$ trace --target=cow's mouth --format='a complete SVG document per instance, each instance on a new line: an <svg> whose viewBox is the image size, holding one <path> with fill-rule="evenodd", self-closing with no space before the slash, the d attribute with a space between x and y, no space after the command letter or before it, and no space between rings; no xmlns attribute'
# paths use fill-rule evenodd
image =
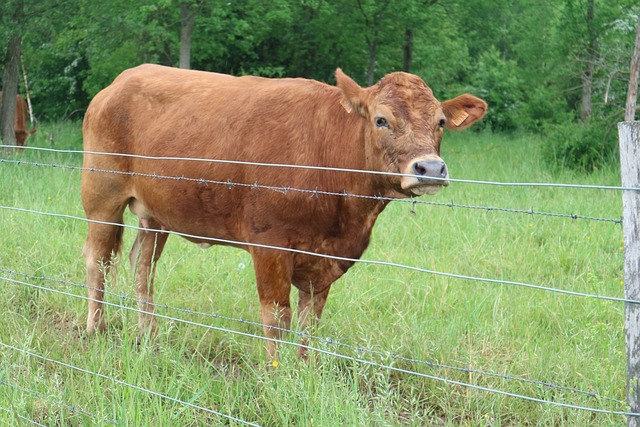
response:
<svg viewBox="0 0 640 427"><path fill-rule="evenodd" d="M406 189L414 196L430 195L434 195L438 193L443 186L448 186L450 181L440 181L437 183L421 184L419 182L412 186Z"/></svg>

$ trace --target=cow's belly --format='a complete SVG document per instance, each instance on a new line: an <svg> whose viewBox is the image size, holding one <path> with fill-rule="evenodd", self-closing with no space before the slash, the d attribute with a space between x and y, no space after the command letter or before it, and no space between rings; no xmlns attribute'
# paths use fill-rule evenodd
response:
<svg viewBox="0 0 640 427"><path fill-rule="evenodd" d="M145 178L135 182L130 208L140 219L153 218L167 230L181 233L186 238L204 248L217 244L229 245L251 251L252 245L265 245L292 249L350 259L359 259L367 246L374 221L381 208L372 209L368 206L351 209L343 201L329 197L317 197L291 192L285 194L267 189L187 182L179 182ZM294 253L292 283L303 291L320 291L331 284L351 267L354 262L299 253ZM363 203L354 200L348 203Z"/></svg>
<svg viewBox="0 0 640 427"><path fill-rule="evenodd" d="M199 192L188 187L177 190L169 185L165 187L151 188L138 186L134 188L133 195L129 203L129 208L140 220L153 219L161 225L166 230L179 233L188 240L198 244L201 248L206 248L214 244L220 244L243 247L242 242L241 224L233 219L238 217L237 206L221 193L220 197L210 194L205 198L196 196Z"/></svg>

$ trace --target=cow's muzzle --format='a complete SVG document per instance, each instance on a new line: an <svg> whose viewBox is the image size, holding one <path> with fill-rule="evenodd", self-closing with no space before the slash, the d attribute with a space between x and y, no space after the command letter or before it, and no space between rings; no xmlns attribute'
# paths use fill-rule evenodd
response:
<svg viewBox="0 0 640 427"><path fill-rule="evenodd" d="M412 165L412 172L417 176L419 182L427 184L442 184L442 179L446 179L448 174L446 164L441 160L426 160L417 162Z"/></svg>
<svg viewBox="0 0 640 427"><path fill-rule="evenodd" d="M425 194L436 194L442 186L448 186L448 170L444 161L438 157L429 157L418 159L411 163L405 172L408 176L404 176L401 181L401 185L404 190L408 190L414 195L419 196Z"/></svg>

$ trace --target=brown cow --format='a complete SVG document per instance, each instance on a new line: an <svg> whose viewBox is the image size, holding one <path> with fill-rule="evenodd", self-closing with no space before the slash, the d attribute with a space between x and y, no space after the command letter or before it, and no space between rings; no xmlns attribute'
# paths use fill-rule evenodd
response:
<svg viewBox="0 0 640 427"><path fill-rule="evenodd" d="M16 94L16 108L14 124L14 129L16 140L16 146L24 146L26 141L27 137L36 133L36 129L27 130L27 126L28 108L26 102L20 94ZM2 91L0 91L0 106L2 102Z"/></svg>
<svg viewBox="0 0 640 427"><path fill-rule="evenodd" d="M153 315L153 280L156 260L160 257L168 235L154 230L165 230L188 234L188 239L205 247L220 243L242 248L252 255L265 336L280 339L281 333L275 326L289 328L291 317L289 293L292 284L299 289L299 317L303 328L320 317L332 283L346 272L367 247L374 222L389 201L379 198L344 197L322 193L327 192L402 198L435 193L449 181L446 165L439 155L443 128L463 129L485 116L486 102L468 94L443 102L437 101L428 86L416 75L392 72L371 88L362 88L340 70L336 71L337 87L306 79L269 79L249 76L237 77L144 64L124 72L90 102L83 125L85 151L130 154L135 156L120 156L85 153L82 180L82 201L88 219L112 224L90 222L85 249L89 303L87 332L105 329L102 304L105 273L100 265L108 266L121 241L123 212L127 206L139 219L140 227L130 258L133 268L137 265L136 288L140 303L139 326L142 332L154 332L157 324ZM187 160L183 158L216 159L262 163L304 165L401 173L406 176L360 173ZM346 258L341 260L254 245L267 245ZM275 191L261 186L302 189L311 191ZM268 340L267 352L276 358L276 344ZM178 157L183 159L151 159L143 156ZM160 179L160 175L188 179ZM131 173L108 173L112 170Z"/></svg>

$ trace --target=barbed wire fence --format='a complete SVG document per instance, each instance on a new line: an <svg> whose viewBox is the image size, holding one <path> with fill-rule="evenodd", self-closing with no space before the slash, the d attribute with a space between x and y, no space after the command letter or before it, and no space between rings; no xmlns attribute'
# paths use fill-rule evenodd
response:
<svg viewBox="0 0 640 427"><path fill-rule="evenodd" d="M628 410L625 402L602 395L596 391L586 391L542 381L442 364L431 361L408 358L385 351L350 344L297 331L282 329L290 334L310 341L315 345L307 345L285 340L275 340L282 345L300 347L332 357L347 359L354 362L407 375L413 375L445 383L544 404L579 410L638 418L640 413ZM328 192L315 188L309 189L262 185L258 183L246 183L208 180L201 178L85 168L75 165L15 159L0 159L0 163L42 168L57 168L78 171L87 170L98 173L114 173L163 180L173 180L207 184L246 187L283 193L296 192L306 194L310 197L324 196L365 198L397 203L409 203L413 206L425 205L553 217L574 220L595 221L621 225L622 219L596 217L574 213L539 212L533 209L520 209L433 202L414 199L391 199L376 195L349 194L345 192ZM597 403L607 402L617 409L583 406L518 394L429 374L413 369L404 369L393 365L393 361L401 361L413 366L419 366L499 378L503 380L532 384L544 388L558 390L590 397ZM527 283L469 276L453 273L441 272L387 261L344 258L289 248L189 235L161 230L143 229L220 243L261 247L335 259L386 266L459 279L522 287L586 298L636 305L640 303L637 299L585 293ZM0 342L0 347L80 373L103 378L122 386L245 425L259 425L253 422L168 396L159 391L154 391L38 354L26 348L21 348L8 343ZM92 299L67 291L71 289L87 291L87 286L58 278L31 275L0 266L0 279L3 283L27 287L83 300ZM638 192L640 188L633 186L629 187L546 183L500 183L496 182L448 179L453 182L487 185L552 187ZM345 173L372 173L366 171L308 166L264 164L258 163L220 160L167 157L135 156L158 161L199 161L290 168L304 168ZM155 303L154 308L160 311L207 319L222 319L260 329L264 326L260 323L214 313L207 313ZM171 321L261 340L268 340L261 333L254 334L208 324L162 313L156 311L154 315ZM63 213L40 211L23 207L9 206L0 206L0 210L53 217L64 221L68 220L105 223ZM147 313L139 308L145 304L135 298L106 291L100 291L115 298L119 303L104 301L106 305L129 311ZM88 411L62 402L55 402L71 412L96 420L100 418ZM29 395L40 396L36 392L0 379L0 385ZM2 411L13 413L18 418L36 425L42 425L38 421L17 413L11 408L0 407ZM83 151L46 149L34 147L24 147L29 149L68 154L81 154ZM102 423L117 424L115 420L99 419ZM141 229L132 225L114 224L126 228ZM52 286L37 285L35 281L52 284ZM91 153L102 155L122 155L115 153ZM68 290L59 289L53 286L62 286Z"/></svg>

